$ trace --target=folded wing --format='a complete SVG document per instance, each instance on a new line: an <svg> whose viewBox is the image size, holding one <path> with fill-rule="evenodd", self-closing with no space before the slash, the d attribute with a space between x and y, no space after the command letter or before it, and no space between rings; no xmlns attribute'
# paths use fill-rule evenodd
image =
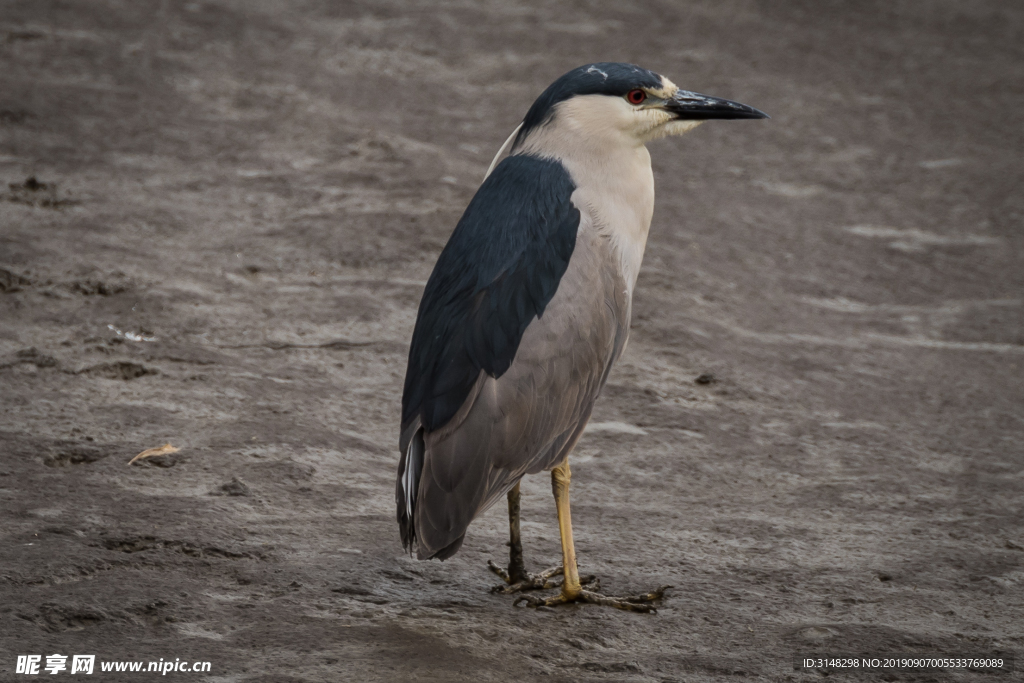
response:
<svg viewBox="0 0 1024 683"><path fill-rule="evenodd" d="M396 486L398 517L404 544L418 546L418 556L446 558L458 550L470 520L499 498L525 474L556 465L580 435L609 368L625 342L629 305L621 281L605 261L610 255L572 199L575 185L560 163L527 156L506 158L481 186L439 258L423 296L413 337L403 397L402 454Z"/></svg>

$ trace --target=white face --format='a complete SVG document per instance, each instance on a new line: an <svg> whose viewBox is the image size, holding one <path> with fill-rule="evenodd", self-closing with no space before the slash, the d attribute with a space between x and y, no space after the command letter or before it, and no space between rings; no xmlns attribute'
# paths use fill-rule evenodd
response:
<svg viewBox="0 0 1024 683"><path fill-rule="evenodd" d="M660 88L643 88L632 91L624 97L601 95L576 96L556 106L554 117L547 125L555 130L549 131L556 134L559 129L567 133L581 134L593 140L611 144L641 145L659 138L687 133L703 121L681 120L664 108L665 103L675 95L679 88L663 76Z"/></svg>

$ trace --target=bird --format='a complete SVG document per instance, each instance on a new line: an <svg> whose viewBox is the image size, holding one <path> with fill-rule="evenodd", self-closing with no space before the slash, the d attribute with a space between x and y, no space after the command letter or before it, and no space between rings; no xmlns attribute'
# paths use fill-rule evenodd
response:
<svg viewBox="0 0 1024 683"><path fill-rule="evenodd" d="M470 523L505 496L508 502L510 534L508 567L488 564L505 582L495 589L533 607L590 602L631 611L654 612L668 585L640 595L618 597L601 594L595 577L579 575L569 506L569 455L581 437L611 369L627 347L633 295L654 210L654 179L647 144L662 137L683 135L710 119L763 119L769 116L750 106L681 89L664 76L630 63L603 62L583 65L562 75L541 93L499 151L438 258L422 295L411 341L403 392L396 489L397 519L403 546L420 560L450 558L461 548ZM520 534L521 478L550 470L562 546L562 565L536 574L526 571ZM559 593L541 599L520 591L557 588Z"/></svg>

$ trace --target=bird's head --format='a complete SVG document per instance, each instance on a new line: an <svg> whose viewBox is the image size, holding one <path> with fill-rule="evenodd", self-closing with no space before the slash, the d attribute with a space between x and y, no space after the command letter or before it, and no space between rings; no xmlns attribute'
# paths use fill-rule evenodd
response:
<svg viewBox="0 0 1024 683"><path fill-rule="evenodd" d="M658 138L686 133L704 121L711 119L752 119L769 118L763 112L746 105L681 89L665 77L632 64L618 63L596 63L579 67L565 74L550 85L532 105L515 137L513 153L535 145L542 146L545 138L564 136L590 140L601 145L614 144L641 145Z"/></svg>

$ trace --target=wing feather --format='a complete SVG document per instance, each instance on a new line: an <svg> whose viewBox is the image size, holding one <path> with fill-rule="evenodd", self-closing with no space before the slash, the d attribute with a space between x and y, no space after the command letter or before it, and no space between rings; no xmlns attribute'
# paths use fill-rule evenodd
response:
<svg viewBox="0 0 1024 683"><path fill-rule="evenodd" d="M429 433L449 422L464 402L481 371L498 378L510 367L525 328L546 309L567 267L574 248L580 215L570 198L576 186L559 162L523 155L506 158L485 181L463 215L436 264L421 301L411 346L403 396L403 431L417 417Z"/></svg>

